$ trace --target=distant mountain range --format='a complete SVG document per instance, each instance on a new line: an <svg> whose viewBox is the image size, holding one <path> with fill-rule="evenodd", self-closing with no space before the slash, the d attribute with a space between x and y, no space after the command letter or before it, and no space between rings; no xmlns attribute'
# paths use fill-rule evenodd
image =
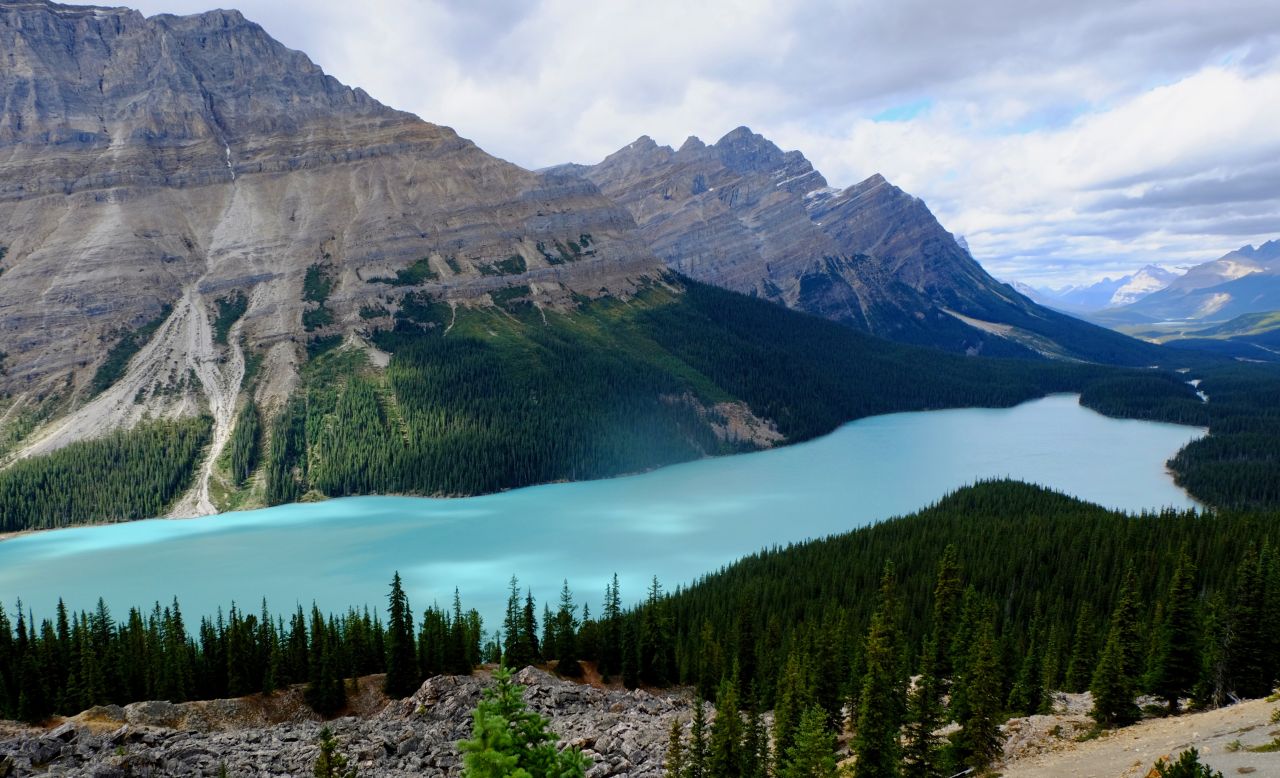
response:
<svg viewBox="0 0 1280 778"><path fill-rule="evenodd" d="M1156 265L1149 264L1136 272L1115 279L1108 277L1088 285L1071 285L1057 288L1035 287L1019 282L1013 284L1016 289L1041 304L1062 310L1079 313L1088 313L1131 304L1166 287L1178 278L1178 274Z"/></svg>
<svg viewBox="0 0 1280 778"><path fill-rule="evenodd" d="M1256 248L1249 244L1216 260L1195 266L1166 286L1127 305L1095 315L1095 319L1106 323L1135 325L1165 322L1223 322L1247 314L1280 310L1280 240L1272 240Z"/></svg>

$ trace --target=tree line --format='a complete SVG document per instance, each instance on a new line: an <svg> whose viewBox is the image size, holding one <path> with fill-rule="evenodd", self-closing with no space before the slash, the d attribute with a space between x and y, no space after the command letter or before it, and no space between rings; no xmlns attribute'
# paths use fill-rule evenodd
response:
<svg viewBox="0 0 1280 778"><path fill-rule="evenodd" d="M210 436L211 420L204 416L173 421L145 422L130 430L113 432L101 438L73 443L47 455L19 460L0 472L0 531L55 528L75 524L159 517L186 488Z"/></svg>
<svg viewBox="0 0 1280 778"><path fill-rule="evenodd" d="M1140 693L1163 700L1157 714L1265 695L1280 678L1280 554L1275 545L1275 515L1174 513L1129 517L1021 483L993 482L961 490L922 512L831 538L762 552L668 594L655 579L636 606L626 607L615 577L594 616L564 583L558 597L542 604L513 577L502 622L491 634L456 593L451 606L413 610L398 575L393 578L385 611L324 616L298 608L289 618L239 610L204 618L189 636L177 602L114 622L102 603L93 613L59 613L37 627L28 614L0 615L0 712L32 720L97 704L155 698L179 700L242 694L305 682L310 703L325 714L342 710L351 678L383 672L386 693L405 697L432 674L469 672L479 663L548 664L571 678L586 664L629 687L689 685L719 713L702 736L682 734L672 753L704 775L795 775L814 759L827 760L839 733L846 732L866 775L937 775L942 770L985 766L1000 753L999 725L1009 716L1047 711L1054 691L1093 691L1094 715L1100 727L1135 721ZM774 728L764 737L763 712L774 711ZM957 725L945 741L935 734L948 721Z"/></svg>

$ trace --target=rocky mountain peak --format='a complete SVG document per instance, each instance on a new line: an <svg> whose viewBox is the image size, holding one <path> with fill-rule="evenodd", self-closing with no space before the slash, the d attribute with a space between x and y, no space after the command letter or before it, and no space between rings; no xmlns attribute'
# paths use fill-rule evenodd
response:
<svg viewBox="0 0 1280 778"><path fill-rule="evenodd" d="M242 384L245 354L264 358L257 398L270 405L288 394L310 341L366 336L389 323L404 296L417 292L459 304L485 304L490 292L515 286L549 305L567 304L572 291L624 295L663 269L635 237L633 219L580 177L535 173L490 156L451 130L392 109L329 76L309 58L271 38L262 27L234 11L146 17L130 9L63 6L38 0L0 3L0 271L0 351L6 355L0 391L30 403L54 396L71 413L19 454L34 455L152 416L182 415L207 406L215 418L215 451L224 443ZM108 354L146 324L154 335L105 389L89 387ZM232 294L242 295L246 309L224 341L212 338L209 321ZM326 278L324 300L314 294L316 276Z"/></svg>
<svg viewBox="0 0 1280 778"><path fill-rule="evenodd" d="M699 151L707 148L706 144L696 136L690 135L682 144L677 151L681 153Z"/></svg>
<svg viewBox="0 0 1280 778"><path fill-rule="evenodd" d="M714 146L723 164L730 169L740 173L761 172L776 169L784 163L784 154L774 143L744 126L740 126L722 137Z"/></svg>

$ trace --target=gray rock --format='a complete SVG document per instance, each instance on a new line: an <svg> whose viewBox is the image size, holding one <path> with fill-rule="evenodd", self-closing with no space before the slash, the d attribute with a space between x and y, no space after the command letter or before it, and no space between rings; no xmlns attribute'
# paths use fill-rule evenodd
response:
<svg viewBox="0 0 1280 778"><path fill-rule="evenodd" d="M227 729L227 722L208 721L208 729L126 725L100 738L74 728L53 730L62 737L78 731L73 745L50 733L0 741L0 778L14 778L45 773L70 776L213 776L223 764L233 776L308 776L317 753L319 722L301 721ZM574 684L530 668L517 674L530 707L550 719L563 747L581 748L593 763L588 774L594 778L622 775L650 778L662 774L662 756L672 717L691 718L689 702L681 698L605 690ZM358 764L362 774L394 778L459 776L463 767L456 743L470 735L470 714L488 681L479 677L439 677L428 680L409 698L389 703L380 713L366 717L347 717L328 722L341 750ZM131 719L191 721L187 705L141 703L127 707ZM235 706L210 706L232 712Z"/></svg>

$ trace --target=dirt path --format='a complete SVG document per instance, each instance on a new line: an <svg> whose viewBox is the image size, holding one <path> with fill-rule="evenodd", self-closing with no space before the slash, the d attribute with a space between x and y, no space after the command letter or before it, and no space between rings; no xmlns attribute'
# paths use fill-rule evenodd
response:
<svg viewBox="0 0 1280 778"><path fill-rule="evenodd" d="M1187 748L1194 747L1201 753L1201 760L1226 776L1249 774L1263 778L1280 778L1280 753L1255 753L1247 749L1271 742L1280 732L1280 725L1269 723L1272 712L1280 708L1280 704L1253 700L1217 710L1175 717L1149 720L1085 742L1062 740L1050 745L1048 753L1032 754L1008 762L1000 772L1007 778L1141 778L1147 775L1156 760L1163 756L1175 757ZM1238 740L1241 748L1234 750L1228 746Z"/></svg>

